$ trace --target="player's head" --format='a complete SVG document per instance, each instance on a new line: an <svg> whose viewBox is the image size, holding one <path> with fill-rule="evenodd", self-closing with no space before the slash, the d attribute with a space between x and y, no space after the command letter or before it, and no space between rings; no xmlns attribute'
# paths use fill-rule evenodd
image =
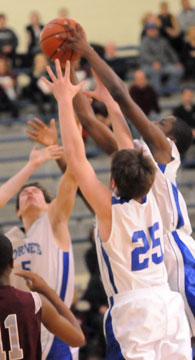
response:
<svg viewBox="0 0 195 360"><path fill-rule="evenodd" d="M4 275L5 272L8 268L10 273L13 266L13 250L12 245L10 241L5 235L1 234L0 235L0 255L1 253L0 260L0 276Z"/></svg>
<svg viewBox="0 0 195 360"><path fill-rule="evenodd" d="M16 197L16 209L18 216L22 217L21 216L20 212L25 211L25 209L29 209L27 208L31 206L42 208L40 207L45 208L47 204L49 204L52 200L52 198L47 189L39 183L37 182L33 182L31 183L25 184L19 191Z"/></svg>
<svg viewBox="0 0 195 360"><path fill-rule="evenodd" d="M111 167L111 180L114 180L114 184L117 189L117 195L118 195L128 200L133 198L134 199L143 197L147 194L151 187L153 183L155 175L155 169L154 165L152 161L148 156L144 156L142 150L121 150L115 153L112 160Z"/></svg>
<svg viewBox="0 0 195 360"><path fill-rule="evenodd" d="M167 137L168 137L175 142L176 145L180 154L182 154L186 152L190 146L192 142L193 137L191 128L185 122L179 118L173 116L169 116L157 122L156 123L157 127L158 125Z"/></svg>

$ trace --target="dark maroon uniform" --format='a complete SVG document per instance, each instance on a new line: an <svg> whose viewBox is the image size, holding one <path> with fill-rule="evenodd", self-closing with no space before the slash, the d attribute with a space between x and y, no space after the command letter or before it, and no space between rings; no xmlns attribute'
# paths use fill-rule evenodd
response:
<svg viewBox="0 0 195 360"><path fill-rule="evenodd" d="M33 360L37 360L41 359L41 345L40 338L41 314L40 301L36 301L37 306L35 303L35 299L40 297L35 293L33 297L31 293L21 291L11 286L0 286L0 360L14 360L18 359Z"/></svg>

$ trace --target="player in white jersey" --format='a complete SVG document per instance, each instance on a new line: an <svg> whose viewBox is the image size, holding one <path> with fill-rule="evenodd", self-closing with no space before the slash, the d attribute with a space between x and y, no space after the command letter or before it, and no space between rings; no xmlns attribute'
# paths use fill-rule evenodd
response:
<svg viewBox="0 0 195 360"><path fill-rule="evenodd" d="M178 288L182 295L186 305L186 311L191 321L191 329L194 336L195 334L195 286L194 282L195 274L195 244L193 239L189 236L191 233L191 228L184 199L179 194L176 186L176 174L180 161L178 149L180 153L187 151L192 141L192 131L185 122L172 116L166 118L156 123L149 121L141 109L138 107L130 96L127 88L119 78L112 70L97 54L82 35L82 29L79 33L71 29L72 37L72 41L71 48L86 57L92 67L111 94L119 104L122 110L127 117L139 131L148 145L156 162L164 173L165 177L173 182L172 195L174 198L173 206L177 209L176 217L178 220L176 226L169 235L168 243L170 244L165 252L167 259L167 265L169 280L172 289ZM80 114L80 120L82 124L103 150L110 154L117 149L117 145L113 135L103 124L95 120L91 110L84 99L78 103L75 102L75 107ZM85 107L83 111L81 105L85 103ZM177 281L180 285L176 286Z"/></svg>
<svg viewBox="0 0 195 360"><path fill-rule="evenodd" d="M68 229L68 220L74 203L77 186L76 182L68 170L65 173L61 178L58 188L56 197L53 201L47 192L39 183L31 183L23 186L18 194L16 208L17 206L17 215L22 219L24 230L15 227L6 234L13 244L14 254L14 262L16 270L31 270L40 273L52 288L54 288L63 301L70 307L72 301L74 288L74 267L70 237ZM73 358L69 347L45 329L42 333L42 349L43 353L42 358L47 360L54 359L64 359L68 360ZM25 288L25 281L14 276L12 278L12 284L18 288L24 290Z"/></svg>
<svg viewBox="0 0 195 360"><path fill-rule="evenodd" d="M107 359L170 359L174 356L178 359L191 359L189 328L185 314L183 302L180 295L171 291L167 283L166 269L163 260L163 247L162 226L160 216L156 202L150 190L155 176L155 168L150 158L143 156L142 152L133 149L133 143L129 141L128 133L126 138L131 149L118 151L112 160L111 175L111 185L114 195L112 206L112 191L99 181L86 158L84 145L75 123L72 99L81 88L82 84L74 87L69 81L70 63L66 62L66 72L64 77L62 74L59 61L56 61L57 78L49 66L47 70L53 82L44 79L51 89L58 102L61 134L68 165L76 178L85 197L96 213L99 231L101 239L100 247L102 252L99 260L107 266L107 276L108 286L104 285L110 300L110 307L106 317ZM117 103L114 112L122 120ZM117 129L117 122L113 123L115 132Z"/></svg>

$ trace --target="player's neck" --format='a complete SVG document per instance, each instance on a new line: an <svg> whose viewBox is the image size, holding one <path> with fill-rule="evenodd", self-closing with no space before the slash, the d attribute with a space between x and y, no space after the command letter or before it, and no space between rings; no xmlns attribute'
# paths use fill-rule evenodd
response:
<svg viewBox="0 0 195 360"><path fill-rule="evenodd" d="M43 210L39 209L40 210L32 211L31 211L27 213L23 214L22 219L23 224L25 231L26 232L27 232L33 223L41 216L46 212L46 209Z"/></svg>
<svg viewBox="0 0 195 360"><path fill-rule="evenodd" d="M10 285L10 281L9 276L5 275L2 275L0 278L0 286L5 286Z"/></svg>

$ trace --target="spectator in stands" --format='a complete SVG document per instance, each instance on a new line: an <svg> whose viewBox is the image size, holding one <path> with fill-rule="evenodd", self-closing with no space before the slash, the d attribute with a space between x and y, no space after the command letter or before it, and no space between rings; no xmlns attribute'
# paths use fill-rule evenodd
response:
<svg viewBox="0 0 195 360"><path fill-rule="evenodd" d="M176 117L180 118L184 121L191 127L193 134L193 138L195 141L195 105L193 102L193 91L190 89L187 88L183 91L182 96L182 104L176 107L173 111L173 115Z"/></svg>
<svg viewBox="0 0 195 360"><path fill-rule="evenodd" d="M142 28L141 34L140 38L142 39L146 34L146 28L147 24L153 22L151 23L156 23L156 24L160 29L160 19L154 14L150 12L149 12L145 14L144 15L141 20Z"/></svg>
<svg viewBox="0 0 195 360"><path fill-rule="evenodd" d="M104 59L109 65L117 74L122 80L125 80L126 78L127 73L129 69L129 65L127 61L127 57L118 57L117 54L117 50L115 42L111 41L110 41L106 43L104 49Z"/></svg>
<svg viewBox="0 0 195 360"><path fill-rule="evenodd" d="M187 78L189 78L195 80L195 25L189 28L187 32L186 38L183 45L182 54L182 59L185 69Z"/></svg>
<svg viewBox="0 0 195 360"><path fill-rule="evenodd" d="M0 57L0 111L11 111L11 114L14 118L18 116L18 110L16 104L16 78L10 68L10 61L8 58L4 57Z"/></svg>
<svg viewBox="0 0 195 360"><path fill-rule="evenodd" d="M160 108L158 102L158 95L152 85L148 84L148 82L147 78L145 74L142 70L137 70L135 73L134 78L134 82L130 88L129 89L130 94L133 99L137 104L142 109L145 114L150 116L152 111L156 113L160 113Z"/></svg>
<svg viewBox="0 0 195 360"><path fill-rule="evenodd" d="M45 55L41 53L37 54L36 54L33 60L33 69L31 74L30 75L30 83L27 87L23 88L22 95L23 96L28 98L32 100L38 107L39 112L43 115L50 113L52 114L55 113L55 100L51 93L51 92L48 86L41 79L43 75L47 77L46 66L48 65L48 61ZM44 104L48 103L49 107L48 112L46 109Z"/></svg>
<svg viewBox="0 0 195 360"><path fill-rule="evenodd" d="M190 1L191 0L181 0L182 9L178 17L178 22L181 30L183 34L185 34L190 26L195 25L195 8L191 6Z"/></svg>
<svg viewBox="0 0 195 360"><path fill-rule="evenodd" d="M7 56L12 60L13 66L15 63L15 57L16 49L18 44L18 40L16 35L14 32L14 31L7 27L5 14L1 13L0 16L0 54L6 56Z"/></svg>
<svg viewBox="0 0 195 360"><path fill-rule="evenodd" d="M168 3L164 1L160 3L160 13L158 17L160 21L160 31L161 35L167 39L170 43L173 48L177 51L178 55L181 50L182 40L180 33L179 26L177 20L175 16L169 12Z"/></svg>
<svg viewBox="0 0 195 360"><path fill-rule="evenodd" d="M157 92L161 94L163 93L168 95L178 88L180 80L183 74L183 67L179 60L177 55L170 45L166 39L159 35L159 29L156 23L148 23L146 27L146 34L141 41L140 52L141 68L151 80L151 82ZM163 90L161 82L163 76L167 76L168 78L165 86Z"/></svg>
<svg viewBox="0 0 195 360"><path fill-rule="evenodd" d="M60 8L58 11L58 17L64 17L65 18L69 16L69 12L68 9L63 7L64 8Z"/></svg>
<svg viewBox="0 0 195 360"><path fill-rule="evenodd" d="M40 44L40 33L43 28L43 24L41 23L40 18L38 12L34 11L30 13L30 24L26 26L27 42L27 57L28 65L31 66L33 62L33 59L34 55L41 51Z"/></svg>

